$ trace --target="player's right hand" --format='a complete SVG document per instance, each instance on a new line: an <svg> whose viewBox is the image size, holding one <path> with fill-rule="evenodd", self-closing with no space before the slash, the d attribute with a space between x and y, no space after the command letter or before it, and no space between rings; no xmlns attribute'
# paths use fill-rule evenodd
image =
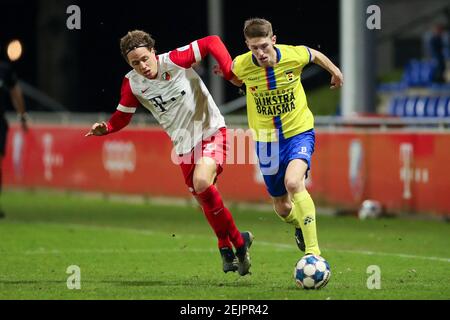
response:
<svg viewBox="0 0 450 320"><path fill-rule="evenodd" d="M214 74L223 78L224 76L223 72L220 67L220 66L216 64L216 65L213 66L213 72Z"/></svg>
<svg viewBox="0 0 450 320"><path fill-rule="evenodd" d="M92 126L90 130L85 136L86 137L94 135L97 136L101 136L107 134L108 130L106 122L102 122L100 123L96 123Z"/></svg>
<svg viewBox="0 0 450 320"><path fill-rule="evenodd" d="M224 76L223 72L220 67L220 66L216 64L216 65L213 66L213 72L214 74L223 78L224 78ZM233 77L230 79L229 80L232 84L238 87L241 87L243 84L244 83L240 80L233 74Z"/></svg>

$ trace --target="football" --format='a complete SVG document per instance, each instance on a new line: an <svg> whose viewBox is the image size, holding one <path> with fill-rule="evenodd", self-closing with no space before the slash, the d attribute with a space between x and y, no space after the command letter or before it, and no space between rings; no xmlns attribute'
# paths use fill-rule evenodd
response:
<svg viewBox="0 0 450 320"><path fill-rule="evenodd" d="M361 206L358 212L358 218L362 220L372 218L378 218L382 215L383 211L383 208L380 202L373 200L365 200L361 205Z"/></svg>
<svg viewBox="0 0 450 320"><path fill-rule="evenodd" d="M323 257L318 256L309 254L303 257L296 263L294 273L294 278L297 286L304 289L320 289L324 287L328 282L331 276L331 272L329 264Z"/></svg>

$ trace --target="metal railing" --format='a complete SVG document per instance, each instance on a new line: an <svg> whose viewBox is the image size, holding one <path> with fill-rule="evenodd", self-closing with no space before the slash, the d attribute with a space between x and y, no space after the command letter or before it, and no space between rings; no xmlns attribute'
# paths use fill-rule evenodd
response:
<svg viewBox="0 0 450 320"><path fill-rule="evenodd" d="M350 128L354 129L375 130L381 131L390 130L407 129L441 131L450 132L450 117L421 118L413 117L368 117L358 116L346 118L335 116L315 116L315 128L326 130L338 130ZM39 112L35 111L29 113L30 124L82 125L88 127L95 122L105 121L108 120L112 113L84 113L62 112ZM149 112L135 114L132 119L131 125L138 126L159 125ZM233 115L229 114L224 116L226 122L229 127L234 127L247 128L248 124L246 115ZM16 114L9 111L6 115L9 122L15 124L18 120Z"/></svg>

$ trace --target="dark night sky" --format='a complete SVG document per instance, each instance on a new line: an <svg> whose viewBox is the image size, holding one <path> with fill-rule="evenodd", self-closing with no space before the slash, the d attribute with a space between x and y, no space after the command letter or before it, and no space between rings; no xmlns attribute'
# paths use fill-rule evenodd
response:
<svg viewBox="0 0 450 320"><path fill-rule="evenodd" d="M80 77L75 88L79 93L78 102L66 104L73 111L113 111L119 98L122 77L130 69L120 55L119 40L128 30L142 29L152 34L156 40L156 49L161 53L189 43L191 41L207 35L207 0L175 2L126 0L120 3L107 1L91 1L81 0L69 2L80 5L81 11L81 31L67 30L64 25L59 26L77 40L75 47L70 49L77 53L80 58L79 63ZM246 51L242 30L245 19L252 17L263 17L271 21L279 43L296 44L304 44L320 50L326 54L332 56L338 54L339 36L338 24L339 8L339 1L244 1L224 0L224 32L223 39L229 50L232 57ZM2 0L0 7L0 42L3 52L5 43L12 38L24 39L25 51L23 58L15 64L20 77L27 82L37 86L36 50L39 39L36 32L38 1ZM227 101L238 96L232 85L227 85ZM22 10L26 4L27 10Z"/></svg>

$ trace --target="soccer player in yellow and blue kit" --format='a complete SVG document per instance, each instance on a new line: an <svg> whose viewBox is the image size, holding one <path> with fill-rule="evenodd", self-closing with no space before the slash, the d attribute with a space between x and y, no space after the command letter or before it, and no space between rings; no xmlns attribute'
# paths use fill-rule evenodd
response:
<svg viewBox="0 0 450 320"><path fill-rule="evenodd" d="M310 62L320 65L331 74L331 89L338 88L343 85L343 74L324 54L305 46L296 46L276 44L276 37L273 33L271 23L264 19L254 18L246 21L244 27L244 35L250 52L236 57L233 62L232 70L238 80L246 84L248 122L254 136L261 171L269 193L272 198L275 210L282 220L294 226L297 245L307 254L321 255L317 239L315 205L305 186L305 179L311 166L311 158L315 147L314 117L308 106L304 90L301 83L302 68Z"/></svg>

